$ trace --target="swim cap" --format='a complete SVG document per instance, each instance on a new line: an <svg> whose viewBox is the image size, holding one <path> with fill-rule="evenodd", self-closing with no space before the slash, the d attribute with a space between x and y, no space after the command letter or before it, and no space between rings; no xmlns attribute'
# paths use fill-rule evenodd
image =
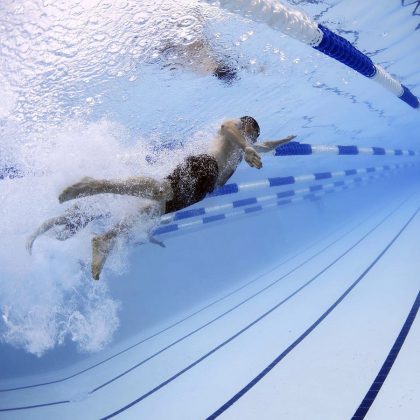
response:
<svg viewBox="0 0 420 420"><path fill-rule="evenodd" d="M248 116L244 116L239 119L244 123L242 124L250 124L252 128L256 131L258 137L260 133L260 129L259 125L256 120L252 117Z"/></svg>

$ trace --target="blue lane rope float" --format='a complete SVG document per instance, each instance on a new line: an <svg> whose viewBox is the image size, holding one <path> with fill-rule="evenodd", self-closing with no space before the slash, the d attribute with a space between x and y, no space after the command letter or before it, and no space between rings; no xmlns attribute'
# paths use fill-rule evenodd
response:
<svg viewBox="0 0 420 420"><path fill-rule="evenodd" d="M258 204L246 206L244 208L229 212L214 214L181 223L173 223L160 226L153 230L152 234L155 236L175 232L205 225L212 223L226 220L278 207L286 206L297 202L307 200L312 201L316 201L323 196L329 194L343 191L366 183L379 178L379 176L370 176L372 177L362 178L360 177L356 178L350 182L341 181L337 182L330 188L322 188L319 190L313 190L303 194L294 194L287 198L279 199L263 204Z"/></svg>
<svg viewBox="0 0 420 420"><path fill-rule="evenodd" d="M371 181L379 179L392 174L389 170L388 172L379 172L373 175L365 177L358 177L348 180L336 181L332 183L320 185L312 185L306 188L295 190L284 191L274 195L258 197L252 197L248 199L240 200L218 206L206 207L178 212L171 215L165 216L161 219L163 223L153 231L153 235L161 235L195 227L199 227L203 225L269 209L294 203L299 201L308 200L315 201L324 195L345 190L359 185L363 185ZM196 220L183 222L184 220L194 218ZM406 167L415 165L409 163ZM400 166L394 169L397 170L402 168ZM182 223L170 223L180 221Z"/></svg>
<svg viewBox="0 0 420 420"><path fill-rule="evenodd" d="M316 22L303 12L284 5L277 1L265 0L220 0L219 3L222 8L258 22L263 22L274 29L310 46L365 76L376 81L414 109L420 109L420 101L408 88L393 77L382 67L374 63L368 56L357 49L346 39L336 34L323 25Z"/></svg>
<svg viewBox="0 0 420 420"><path fill-rule="evenodd" d="M356 145L324 145L318 144L316 145L297 142L290 142L275 149L271 154L275 156L305 155L318 154L352 155L376 155L399 156L420 156L420 151L397 149L388 149L381 147L360 147ZM0 180L7 179L22 178L24 175L22 171L12 166L8 166L0 169ZM136 161L140 158L139 154L123 154L118 157L124 162Z"/></svg>
<svg viewBox="0 0 420 420"><path fill-rule="evenodd" d="M322 154L347 155L366 155L409 156L420 156L420 151L397 149L388 149L381 147L360 147L356 145L323 145L319 144L315 145L297 142L291 142L278 147L272 153L266 153L266 155L283 156L301 155ZM0 169L0 180L6 179L23 178L23 172L14 167L11 166ZM119 156L123 161L127 162L133 159L139 159L139 154L125 154Z"/></svg>
<svg viewBox="0 0 420 420"><path fill-rule="evenodd" d="M232 183L224 185L208 195L207 197L213 197L217 196L235 194L240 192L244 192L262 189L294 184L305 182L309 182L333 178L342 177L365 174L368 173L385 171L407 167L418 164L418 162L411 164L395 164L372 167L345 170L330 172L320 172L312 174L308 174L295 176L291 176L273 177L252 182L238 183Z"/></svg>
<svg viewBox="0 0 420 420"><path fill-rule="evenodd" d="M384 156L382 155L393 156L420 156L420 151L393 149L386 149L382 147L359 147L355 145L314 145L295 142L290 142L286 144L278 147L271 153L275 156L305 155L318 154L352 155L377 155Z"/></svg>
<svg viewBox="0 0 420 420"><path fill-rule="evenodd" d="M287 199L298 195L307 194L326 189L330 189L345 184L349 184L355 182L352 180L338 181L322 184L313 184L303 188L298 189L284 190L273 194L249 197L222 204L204 207L199 207L185 210L181 210L177 212L162 216L161 221L163 224L173 222L180 221L191 218L211 215L215 213L229 211L247 206L264 204L269 201ZM415 165L409 164L406 165L398 166L394 170L404 169ZM388 172L386 171L378 172L378 174L390 174L394 168L390 168ZM362 179L360 177L354 179Z"/></svg>

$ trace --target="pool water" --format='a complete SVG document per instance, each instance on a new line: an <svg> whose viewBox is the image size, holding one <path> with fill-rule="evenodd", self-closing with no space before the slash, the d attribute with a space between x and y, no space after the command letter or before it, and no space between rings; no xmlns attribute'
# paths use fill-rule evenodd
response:
<svg viewBox="0 0 420 420"><path fill-rule="evenodd" d="M420 297L418 235L420 231L419 114L377 84L319 52L258 22L227 12L212 2L156 0L22 1L4 0L0 7L1 34L0 167L0 419L100 418L183 419L220 418L233 419L415 419L420 411L420 324L416 317ZM137 209L139 198L100 195L77 201L89 211L107 212L112 217L96 221L67 241L57 241L53 235L44 235L35 242L31 256L25 248L26 239L45 219L62 214L72 203L60 204L57 199L63 188L85 176L110 179L141 175L162 179L190 153L203 153L224 119L252 115L260 124L262 141L296 135L296 142L315 146L354 145L360 149L376 147L379 154L340 155L320 152L306 155L263 156L263 168L257 171L243 162L229 181L240 192L209 197L191 207L195 217L180 217L161 227L158 221L142 220L128 243L121 240L107 262L99 283L90 277L91 237ZM289 1L283 3L299 9L349 41L414 92L419 94L419 2L343 0ZM149 223L154 223L165 248L143 243ZM221 80L212 73L216 64L236 71L234 77Z"/></svg>

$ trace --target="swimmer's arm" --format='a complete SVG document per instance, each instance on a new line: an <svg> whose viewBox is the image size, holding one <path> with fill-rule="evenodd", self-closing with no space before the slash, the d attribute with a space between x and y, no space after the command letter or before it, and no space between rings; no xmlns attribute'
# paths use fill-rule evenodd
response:
<svg viewBox="0 0 420 420"><path fill-rule="evenodd" d="M236 122L234 121L227 121L222 124L221 129L221 133L224 137L224 138L233 143L239 147L244 151L249 146L241 132L238 128Z"/></svg>
<svg viewBox="0 0 420 420"><path fill-rule="evenodd" d="M261 159L259 155L254 148L249 145L234 121L227 121L221 125L221 133L224 138L236 145L244 151L244 156L245 160L251 167L255 167L259 169L262 167Z"/></svg>
<svg viewBox="0 0 420 420"><path fill-rule="evenodd" d="M287 143L297 137L295 135L291 135L283 139L272 141L267 141L263 142L253 145L254 149L258 152L263 153L269 152L275 149L279 146Z"/></svg>

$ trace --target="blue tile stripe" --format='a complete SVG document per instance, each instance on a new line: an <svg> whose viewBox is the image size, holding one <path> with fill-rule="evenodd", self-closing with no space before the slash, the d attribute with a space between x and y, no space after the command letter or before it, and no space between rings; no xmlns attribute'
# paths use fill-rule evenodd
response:
<svg viewBox="0 0 420 420"><path fill-rule="evenodd" d="M352 420L363 420L375 400L391 369L407 337L418 312L420 304L420 292L419 292L404 324L398 336L385 361L367 393L353 417Z"/></svg>
<svg viewBox="0 0 420 420"><path fill-rule="evenodd" d="M289 142L287 144L277 147L273 153L274 156L308 155L313 154L331 154L331 153L339 155L379 155L400 156L404 155L415 156L420 156L420 151L393 149L386 149L382 147L359 147L355 145L313 145L296 142Z"/></svg>
<svg viewBox="0 0 420 420"><path fill-rule="evenodd" d="M405 230L407 227L417 215L420 209L419 207L400 230L382 251L365 270L345 292L340 297L334 304L330 306L326 312L315 322L296 340L284 351L277 357L262 371L258 375L221 407L207 418L207 420L212 420L218 417L228 409L252 388L262 379L279 363L299 344L336 308L378 262Z"/></svg>

